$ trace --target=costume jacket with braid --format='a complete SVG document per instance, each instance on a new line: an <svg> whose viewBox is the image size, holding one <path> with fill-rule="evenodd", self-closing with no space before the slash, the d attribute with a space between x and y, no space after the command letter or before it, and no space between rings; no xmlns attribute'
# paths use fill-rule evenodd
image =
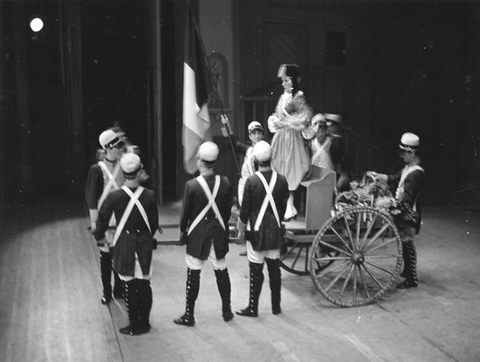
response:
<svg viewBox="0 0 480 362"><path fill-rule="evenodd" d="M420 168L409 172L407 165L405 168L401 170L396 174L392 175L388 175L388 182L392 190L397 190L402 176L402 172L408 172L403 184L403 189L401 193L400 199L397 201L405 202L413 209L418 213L418 218L417 222L413 226L417 234L419 233L421 224L421 208L419 199L420 189L424 186L425 182L425 174L424 170ZM396 198L399 199L398 195Z"/></svg>

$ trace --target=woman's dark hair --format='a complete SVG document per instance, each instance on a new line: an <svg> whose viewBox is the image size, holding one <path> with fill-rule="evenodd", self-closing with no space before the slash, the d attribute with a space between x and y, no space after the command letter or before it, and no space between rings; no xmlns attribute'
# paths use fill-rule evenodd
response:
<svg viewBox="0 0 480 362"><path fill-rule="evenodd" d="M295 95L299 90L300 92L299 83L299 77L291 77L292 83L292 96L296 96Z"/></svg>

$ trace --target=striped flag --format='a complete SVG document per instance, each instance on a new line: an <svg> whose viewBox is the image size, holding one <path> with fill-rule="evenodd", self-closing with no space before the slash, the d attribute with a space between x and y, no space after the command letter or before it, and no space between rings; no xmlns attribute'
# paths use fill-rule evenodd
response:
<svg viewBox="0 0 480 362"><path fill-rule="evenodd" d="M197 171L196 158L196 153L199 146L203 143L210 128L210 118L207 104L209 96L213 88L212 80L207 58L201 36L191 10L189 8L187 17L185 39L184 81L183 92L183 137L182 141L184 153L184 167L186 172L192 174Z"/></svg>

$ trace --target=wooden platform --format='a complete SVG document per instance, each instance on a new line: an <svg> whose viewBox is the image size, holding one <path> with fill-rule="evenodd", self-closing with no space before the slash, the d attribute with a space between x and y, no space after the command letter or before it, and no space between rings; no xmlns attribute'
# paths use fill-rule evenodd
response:
<svg viewBox="0 0 480 362"><path fill-rule="evenodd" d="M97 249L87 229L88 225L83 201L54 198L45 198L30 205L0 206L0 362L47 361L97 362L110 361L148 362L153 361L360 361L448 361L477 362L480 357L480 262L480 215L453 208L425 208L423 229L417 243L419 257L418 266L420 285L418 289L402 291L392 290L378 303L366 307L341 309L321 298L308 276L300 277L283 272L282 315L271 315L267 272L260 301L259 318L236 318L227 324L221 319L220 300L211 266L207 263L202 275L200 293L196 308L197 326L190 328L174 325L171 320L183 313L186 271L184 246L160 245L154 255L153 286L154 300L151 318L152 330L150 334L133 337L121 335L117 332L127 321L123 300L112 302L108 308L99 304L100 284ZM235 310L245 307L248 299L248 261L239 254L243 247L232 243L228 259L232 288L232 306ZM160 210L160 223L170 223L173 213L168 209Z"/></svg>

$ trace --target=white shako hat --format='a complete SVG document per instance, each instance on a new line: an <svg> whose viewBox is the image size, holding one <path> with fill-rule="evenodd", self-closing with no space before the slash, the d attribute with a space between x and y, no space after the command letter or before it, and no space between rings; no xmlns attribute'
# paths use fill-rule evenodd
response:
<svg viewBox="0 0 480 362"><path fill-rule="evenodd" d="M214 142L208 141L200 145L197 155L199 159L203 161L212 163L216 161L218 157L219 152L219 148L218 147Z"/></svg>
<svg viewBox="0 0 480 362"><path fill-rule="evenodd" d="M256 161L261 164L270 161L272 155L272 151L271 147L268 143L268 142L262 140L255 144L253 148L253 154L255 161Z"/></svg>
<svg viewBox="0 0 480 362"><path fill-rule="evenodd" d="M419 137L415 134L408 132L403 134L400 141L399 148L406 151L414 152L419 150L420 146L420 141Z"/></svg>
<svg viewBox="0 0 480 362"><path fill-rule="evenodd" d="M109 129L100 134L99 138L99 142L102 148L105 149L113 147L123 142L113 130Z"/></svg>
<svg viewBox="0 0 480 362"><path fill-rule="evenodd" d="M327 121L325 117L322 113L318 113L312 117L311 122L312 126L315 126L318 122L319 126L327 126Z"/></svg>
<svg viewBox="0 0 480 362"><path fill-rule="evenodd" d="M131 153L126 153L124 154L123 154L120 160L120 164L121 168L125 175L134 175L142 166L140 158L137 154Z"/></svg>
<svg viewBox="0 0 480 362"><path fill-rule="evenodd" d="M260 123L256 121L252 121L248 126L248 132L250 133L255 130L259 130L263 132L264 132L264 128L263 127Z"/></svg>

